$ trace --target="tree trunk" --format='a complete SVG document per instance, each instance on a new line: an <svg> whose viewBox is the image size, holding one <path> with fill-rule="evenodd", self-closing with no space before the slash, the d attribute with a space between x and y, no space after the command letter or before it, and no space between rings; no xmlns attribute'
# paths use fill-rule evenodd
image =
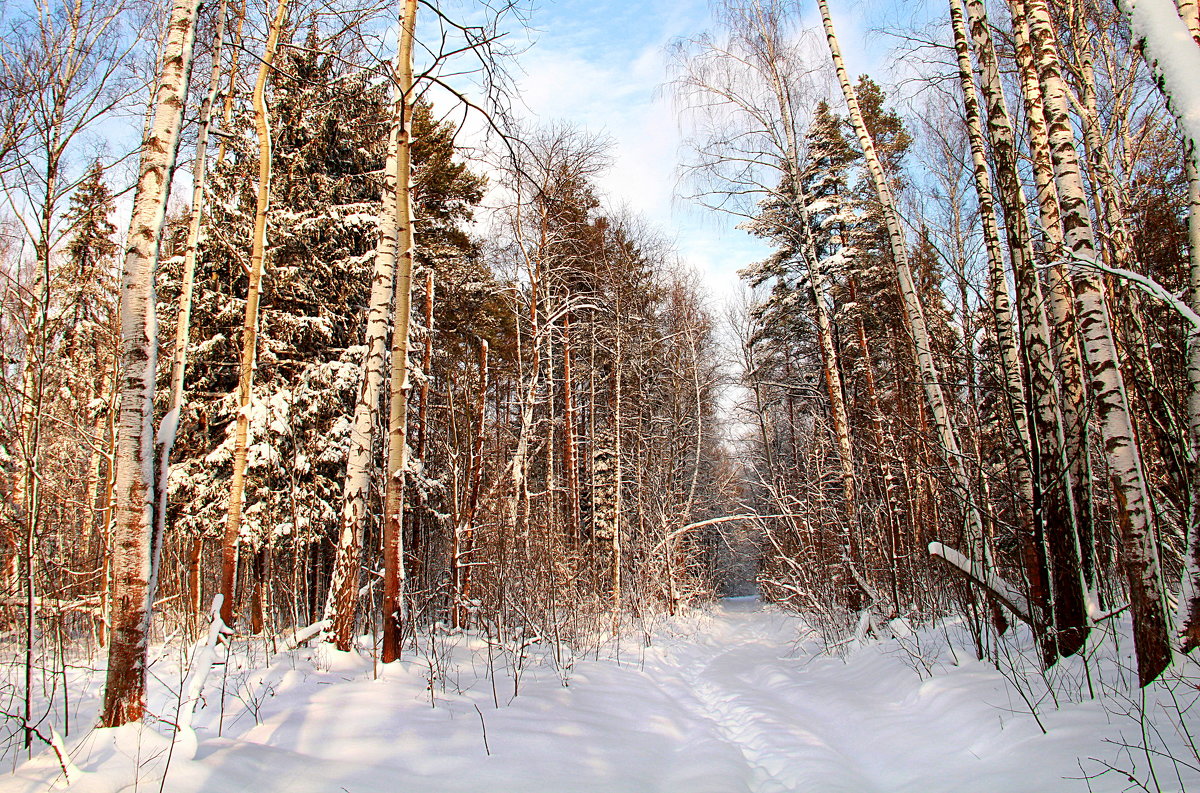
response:
<svg viewBox="0 0 1200 793"><path fill-rule="evenodd" d="M402 67L399 54L392 70L397 83L393 88L393 107L378 224L379 236L376 249L368 317L365 332L365 349L358 395L352 421L344 484L340 534L332 579L325 608L325 617L331 624L328 638L342 651L349 651L353 645L358 599L363 534L367 519L371 474L374 464L374 430L380 410L380 398L388 352L387 340L398 240L397 186L399 159L399 144L407 99L399 85Z"/></svg>
<svg viewBox="0 0 1200 793"><path fill-rule="evenodd" d="M116 463L112 571L113 618L106 683L100 726L114 727L143 718L145 707L146 654L161 542L154 535L153 401L157 355L157 332L154 277L190 73L198 0L174 0L163 51L162 71L155 97L153 124L143 146L126 247L121 305L123 378L121 388L120 417L115 454Z"/></svg>
<svg viewBox="0 0 1200 793"><path fill-rule="evenodd" d="M206 153L212 113L221 75L221 52L223 47L227 0L221 0L216 12L216 27L212 49L212 65L209 90L200 108L198 133L193 168L193 192L177 316L174 347L170 377L170 393L167 413L160 425L157 482L158 489L157 498L156 530L160 537L165 535L168 489L171 453L176 438L184 400L184 388L190 329L190 320L198 243L205 199L206 179ZM192 593L198 603L200 596L198 585Z"/></svg>
<svg viewBox="0 0 1200 793"><path fill-rule="evenodd" d="M576 427L572 365L572 350L570 313L566 312L562 322L563 346L562 358L563 362L564 423L563 464L565 471L567 494L567 520L566 533L571 543L577 544L580 540L580 489L575 435Z"/></svg>
<svg viewBox="0 0 1200 793"><path fill-rule="evenodd" d="M1118 0L1118 5L1130 20L1134 38L1155 74L1156 81L1179 125L1185 144L1189 182L1189 243L1190 253L1187 298L1192 311L1200 310L1200 119L1186 98L1193 95L1192 81L1200 64L1200 13L1194 0L1178 0L1178 9L1173 9L1169 0ZM1189 652L1200 645L1200 506L1200 351L1200 333L1194 327L1188 337L1187 360L1188 384L1187 388L1189 471L1186 560L1175 625L1184 651ZM1189 37L1195 48L1185 44Z"/></svg>
<svg viewBox="0 0 1200 793"><path fill-rule="evenodd" d="M1022 14L1014 13L1013 35L1022 91L1025 102L1031 157L1041 224L1045 237L1045 253L1050 265L1048 269L1049 305L1052 322L1052 353L1060 371L1061 407L1065 459L1072 487L1071 503L1080 549L1080 565L1086 593L1095 591L1094 549L1092 520L1090 447L1086 420L1087 408L1072 291L1063 261L1064 239L1039 79L1033 61L1027 22Z"/></svg>
<svg viewBox="0 0 1200 793"><path fill-rule="evenodd" d="M403 116L397 137L396 204L398 233L390 381L390 405L384 511L384 569L382 662L387 663L397 660L401 652L405 573L403 553L404 492L407 463L407 411L410 386L408 363L414 241L411 178L411 143L413 96L413 52L417 7L417 0L404 0L401 22L396 87L403 99Z"/></svg>
<svg viewBox="0 0 1200 793"><path fill-rule="evenodd" d="M961 0L951 0L950 12L973 164L973 172L978 198L988 264L990 309L1000 355L1008 407L1017 443L1015 461L1022 550L1030 590L1031 618L1036 630L1043 635L1048 626L1049 604L1045 556L1042 550L1040 516L1035 506L1038 500L1033 479L1034 439L1031 432L1025 393L1025 381L1020 348L1014 328L1011 299L1008 288L983 135ZM1053 662L1053 653L1043 653L1047 663Z"/></svg>
<svg viewBox="0 0 1200 793"><path fill-rule="evenodd" d="M1158 558L1147 487L1134 434L1130 412L1101 277L1096 269L1097 250L1072 127L1051 18L1045 0L1029 0L1025 5L1034 60L1041 82L1052 157L1061 206L1065 240L1072 265L1072 277L1077 310L1097 416L1101 427L1122 537L1123 561L1129 585L1140 682L1143 686L1154 680L1171 661Z"/></svg>
<svg viewBox="0 0 1200 793"><path fill-rule="evenodd" d="M983 88L988 107L987 126L995 158L1012 266L1017 287L1019 312L1028 381L1027 399L1035 430L1030 437L1029 453L1035 478L1033 552L1027 552L1027 573L1030 578L1033 616L1036 621L1046 615L1036 614L1052 602L1053 631L1049 636L1049 649L1068 657L1081 649L1089 630L1077 535L1071 503L1072 492L1054 372L1051 363L1049 330L1041 284L1035 264L1026 203L1018 168L1017 144L1002 88L999 65L992 42L983 0L966 0L973 35L983 74Z"/></svg>
<svg viewBox="0 0 1200 793"><path fill-rule="evenodd" d="M228 86L223 103L223 111L222 132L229 133L233 115L234 103L238 73L238 67L243 41L242 32L246 16L246 0L241 0L236 11L236 24L232 44ZM228 135L221 135L219 143L216 163L219 168L224 162L228 151L229 139Z"/></svg>
<svg viewBox="0 0 1200 793"><path fill-rule="evenodd" d="M479 391L476 412L476 421L472 441L468 487L468 501L464 516L455 526L451 559L451 577L454 588L454 595L452 599L452 627L464 627L468 621L474 537L483 477L487 395L489 387L489 344L482 338L479 353Z"/></svg>
<svg viewBox="0 0 1200 793"><path fill-rule="evenodd" d="M922 308L909 265L906 239L897 212L889 183L858 104L856 93L846 70L830 13L827 0L818 0L829 47L842 90L886 223L905 319L912 333L916 359L928 403L942 447L944 461L951 474L952 484L965 507L969 552L975 559L984 559L982 517L972 494L963 464L957 437L950 417L937 366L934 359Z"/></svg>
<svg viewBox="0 0 1200 793"><path fill-rule="evenodd" d="M1200 645L1200 338L1195 331L1189 336L1187 365L1188 381L1187 397L1189 478L1186 544L1187 556L1175 625L1184 652L1190 652ZM1197 148L1200 142L1188 139L1189 152L1187 172L1189 180L1189 269L1188 306L1200 313L1200 165ZM1179 13L1186 23L1196 45L1200 48L1200 5L1194 0L1179 0Z"/></svg>
<svg viewBox="0 0 1200 793"><path fill-rule="evenodd" d="M274 18L271 24L253 95L254 118L259 151L259 173L248 285L243 328L243 345L239 370L238 407L236 422L233 468L222 552L222 589L223 598L220 617L226 625L233 626L238 552L242 519L249 429L257 346L258 310L265 256L267 211L269 206L272 157L269 116L265 95L266 83L271 71L287 10L287 0L279 0Z"/></svg>

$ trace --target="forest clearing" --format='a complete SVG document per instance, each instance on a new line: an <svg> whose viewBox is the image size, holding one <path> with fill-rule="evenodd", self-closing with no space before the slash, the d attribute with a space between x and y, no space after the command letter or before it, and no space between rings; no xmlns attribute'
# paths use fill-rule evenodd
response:
<svg viewBox="0 0 1200 793"><path fill-rule="evenodd" d="M1200 7L1194 0L562 0L12 0L0 12L0 790L695 791L1181 791L1200 789L1200 194Z"/></svg>

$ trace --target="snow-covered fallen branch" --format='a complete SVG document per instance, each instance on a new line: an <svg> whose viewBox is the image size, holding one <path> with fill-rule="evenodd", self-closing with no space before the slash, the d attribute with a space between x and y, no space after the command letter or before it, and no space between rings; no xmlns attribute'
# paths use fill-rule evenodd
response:
<svg viewBox="0 0 1200 793"><path fill-rule="evenodd" d="M943 560L962 573L973 582L984 589L1022 621L1030 625L1031 620L1028 602L1026 598L1009 584L989 570L985 569L959 552L939 542L931 542L928 547L930 554Z"/></svg>
<svg viewBox="0 0 1200 793"><path fill-rule="evenodd" d="M284 652L296 649L332 626L332 620L324 619L296 631L283 643Z"/></svg>

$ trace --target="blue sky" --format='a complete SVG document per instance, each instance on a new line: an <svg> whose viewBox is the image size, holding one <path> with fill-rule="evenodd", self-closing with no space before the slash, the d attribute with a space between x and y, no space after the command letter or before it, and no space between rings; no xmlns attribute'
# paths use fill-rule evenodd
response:
<svg viewBox="0 0 1200 793"><path fill-rule="evenodd" d="M676 37L695 35L711 26L707 0L646 0L640 3L615 0L542 0L531 18L533 46L519 59L524 72L518 78L522 100L534 117L542 121L564 120L613 138L614 167L600 182L611 203L641 212L673 239L684 260L701 274L717 306L738 291L736 270L764 256L766 249L735 227L736 220L698 209L675 197L677 164L681 135L674 108L660 90L665 78L665 47ZM856 74L867 72L882 82L889 83L888 53L898 42L878 30L893 23L927 19L941 6L919 0L876 2L860 0L832 0L833 11L850 69ZM818 25L815 2L805 2L805 23Z"/></svg>

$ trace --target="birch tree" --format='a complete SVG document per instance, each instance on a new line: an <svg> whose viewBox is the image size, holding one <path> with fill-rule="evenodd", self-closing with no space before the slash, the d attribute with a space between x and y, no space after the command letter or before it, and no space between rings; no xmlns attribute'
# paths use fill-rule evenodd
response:
<svg viewBox="0 0 1200 793"><path fill-rule="evenodd" d="M190 71L199 0L177 0L173 3L161 60L162 68L153 102L153 121L142 147L138 181L126 246L121 304L122 378L115 460L112 597L115 604L108 667L100 726L113 727L141 719L145 710L146 655L161 545L154 528L155 494L153 443L153 404L157 350L154 278Z"/></svg>
<svg viewBox="0 0 1200 793"><path fill-rule="evenodd" d="M379 240L376 251L366 332L363 373L354 412L344 489L341 528L336 561L325 610L325 619L331 623L330 639L343 651L351 648L358 596L362 535L367 516L369 484L374 463L373 446L374 428L379 418L381 388L388 351L387 335L393 290L392 286L396 247L395 174L397 132L398 126L394 124L389 137L382 206L379 217Z"/></svg>
<svg viewBox="0 0 1200 793"><path fill-rule="evenodd" d="M408 463L407 427L408 399L411 386L408 362L414 252L414 221L411 175L412 108L413 94L413 60L417 7L417 0L405 0L401 19L396 88L402 100L398 107L403 116L392 123L398 125L395 162L396 258L394 284L395 294L392 326L391 365L389 380L390 404L385 475L383 544L384 548L383 634L380 657L385 664L399 659L403 639L402 623L405 613L405 572L403 534L405 477Z"/></svg>
<svg viewBox="0 0 1200 793"><path fill-rule="evenodd" d="M906 320L912 332L914 349L928 405L942 449L943 458L951 475L953 487L964 505L967 523L967 538L969 553L978 560L985 560L983 518L972 494L969 481L964 469L956 431L951 422L940 375L933 355L923 309L917 294L909 262L907 244L888 181L863 118L854 87L848 76L827 1L818 0L828 45L845 101L877 195L879 199L888 233L896 276Z"/></svg>
<svg viewBox="0 0 1200 793"><path fill-rule="evenodd" d="M1035 494L1034 546L1027 554L1026 568L1035 597L1039 587L1048 592L1054 609L1052 641L1062 655L1072 655L1081 648L1088 632L1085 602L1080 566L1080 552L1071 500L1073 492L1069 466L1064 456L1065 442L1050 351L1049 327L1040 279L1036 270L1025 195L1018 168L1017 144L1003 91L998 60L993 45L986 11L981 0L967 0L966 7L983 77L983 92L988 106L987 127L1000 185L1008 238L1008 248L1018 292L1024 357L1028 379L1027 396L1035 431L1028 435L1030 460L1037 479Z"/></svg>
<svg viewBox="0 0 1200 793"><path fill-rule="evenodd" d="M1063 81L1053 25L1045 0L1028 0L1024 8L1012 7L1017 25L1027 18L1033 57L1042 87L1051 153L1062 213L1066 250L1071 266L1076 308L1097 416L1102 430L1112 486L1117 500L1124 561L1134 619L1139 678L1143 686L1155 679L1170 662L1160 570L1147 488L1135 437L1102 280L1096 266L1098 253L1071 124L1066 86Z"/></svg>
<svg viewBox="0 0 1200 793"><path fill-rule="evenodd" d="M1189 237L1190 259L1187 294L1189 307L1194 311L1200 310L1200 95L1196 90L1195 75L1200 67L1200 13L1195 2L1179 0L1177 9L1167 0L1118 0L1117 4L1128 18L1136 41L1154 72L1157 83L1178 123L1184 141L1189 181ZM1175 627L1185 653L1200 645L1200 481L1200 329L1192 327L1188 339L1187 375L1188 443L1191 471L1187 521L1186 562Z"/></svg>
<svg viewBox="0 0 1200 793"><path fill-rule="evenodd" d="M1033 61L1027 22L1022 13L1014 13L1013 33L1015 54L1020 76L1021 93L1025 103L1028 140L1040 221L1046 251L1049 294L1047 302L1052 326L1052 354L1060 370L1061 407L1063 434L1063 451L1073 491L1071 501L1080 549L1080 563L1085 589L1094 589L1091 471L1089 443L1086 415L1087 407L1077 325L1073 303L1073 295L1063 255L1064 237L1051 157L1040 82Z"/></svg>
<svg viewBox="0 0 1200 793"><path fill-rule="evenodd" d="M207 147L213 111L222 72L221 56L226 22L227 0L221 0L216 10L216 27L213 36L209 89L201 105L198 120L199 126L192 170L193 183L191 208L185 245L182 281L177 313L173 355L171 363L169 400L164 426L172 428L158 437L158 503L156 516L157 532L165 533L168 489L172 453L185 397L184 389L190 331L190 319L198 246L206 196L207 161ZM199 614L201 607L199 575L192 582L193 613Z"/></svg>
<svg viewBox="0 0 1200 793"><path fill-rule="evenodd" d="M373 448L374 427L378 424L381 390L388 353L389 310L392 304L400 222L399 201L409 199L398 188L403 182L407 187L407 175L400 176L402 155L400 149L411 107L411 63L405 64L402 59L411 57L411 43L405 46L408 35L404 35L393 66L393 103L381 207L378 220L379 238L376 250L359 395L355 405L344 487L342 524L337 556L325 616L331 623L331 639L342 651L351 649L356 612L362 537L367 515L367 500L374 460ZM406 16L402 29L410 28L412 23Z"/></svg>

